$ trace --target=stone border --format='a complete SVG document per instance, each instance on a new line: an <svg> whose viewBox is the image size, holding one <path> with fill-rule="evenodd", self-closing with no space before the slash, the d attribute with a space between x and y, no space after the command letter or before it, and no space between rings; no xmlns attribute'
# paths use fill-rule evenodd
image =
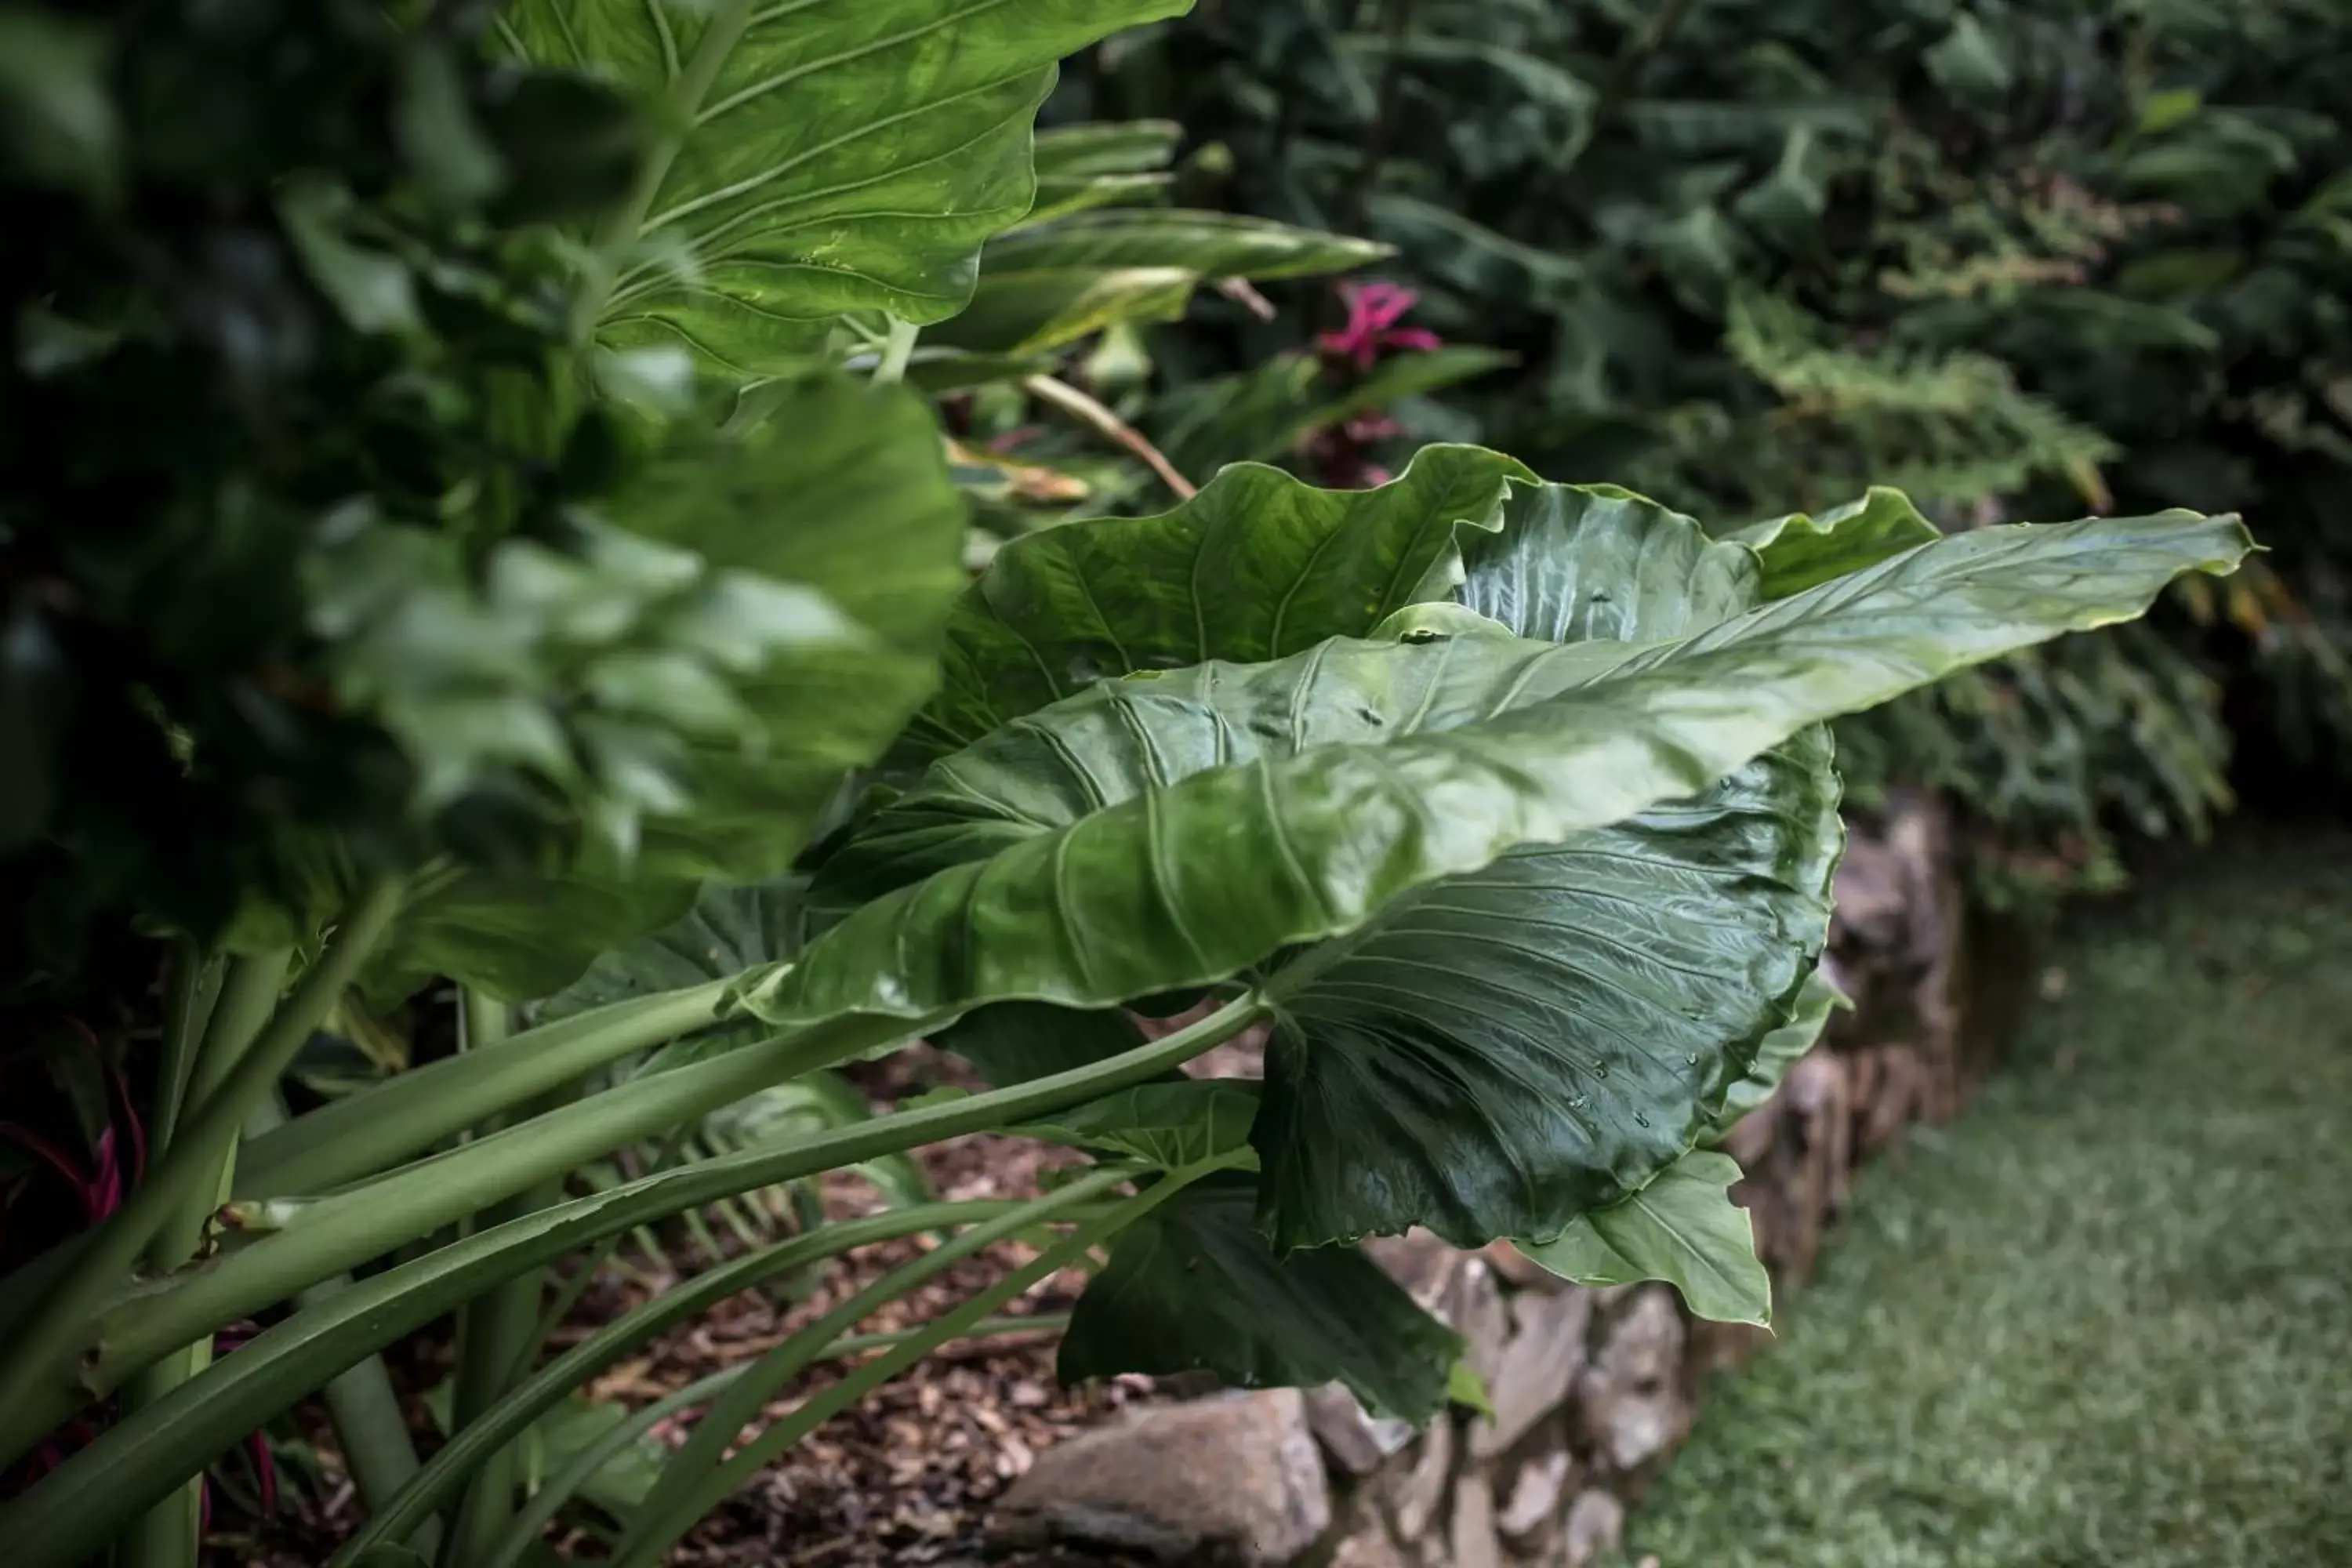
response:
<svg viewBox="0 0 2352 1568"><path fill-rule="evenodd" d="M1626 1510L1686 1433L1706 1376L1747 1355L1766 1336L1753 1329L1694 1321L1664 1285L1594 1289L1565 1285L1501 1245L1467 1254L1421 1233L1371 1243L1369 1250L1426 1307L1462 1331L1494 1400L1492 1417L1454 1410L1423 1432L1368 1416L1344 1389L1269 1390L1146 1406L1046 1451L998 1503L989 1534L1007 1564L1202 1563L1267 1568L1580 1568L1619 1541ZM1857 1004L1725 1142L1747 1173L1733 1195L1752 1213L1760 1252L1783 1300L1811 1274L1824 1230L1844 1209L1852 1168L1893 1145L1912 1121L1948 1121L1990 1065L2020 1011L2029 968L2015 932L1971 917L1962 895L1950 813L1938 799L1910 795L1852 834L1838 876L1831 973Z"/></svg>

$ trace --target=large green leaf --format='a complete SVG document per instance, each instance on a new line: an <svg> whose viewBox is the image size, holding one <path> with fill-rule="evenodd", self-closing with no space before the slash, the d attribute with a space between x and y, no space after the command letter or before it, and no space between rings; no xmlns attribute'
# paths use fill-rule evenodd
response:
<svg viewBox="0 0 2352 1568"><path fill-rule="evenodd" d="M957 605L950 622L944 689L914 719L895 754L901 763L926 763L1105 677L1191 664L1205 658L1265 659L1296 652L1334 635L1363 635L1402 605L1446 595L1460 576L1460 532L1496 527L1507 477L1531 477L1514 460L1477 447L1427 447L1393 483L1365 491L1321 490L1276 469L1249 466L1226 469L1179 509L1154 517L1097 521L1010 542Z"/></svg>
<svg viewBox="0 0 2352 1568"><path fill-rule="evenodd" d="M1762 560L1762 597L1781 598L1871 564L1890 555L1938 538L1939 531L1919 513L1902 491L1874 486L1861 499L1814 515L1791 514L1759 522L1730 536L1755 550Z"/></svg>
<svg viewBox="0 0 2352 1568"><path fill-rule="evenodd" d="M1817 970L1806 982L1788 1018L1766 1036L1747 1074L1728 1090L1722 1108L1707 1131L1711 1139L1724 1138L1741 1119L1769 1099L1790 1069L1819 1040L1833 1011L1853 1005L1826 976Z"/></svg>
<svg viewBox="0 0 2352 1568"><path fill-rule="evenodd" d="M1108 1263L1080 1299L1060 1349L1058 1370L1065 1381L1130 1373L1162 1374L1205 1369L1232 1387L1311 1386L1342 1381L1372 1410L1420 1422L1445 1403L1449 1371L1464 1349L1461 1338L1424 1311L1374 1264L1351 1248L1322 1248L1278 1258L1251 1222L1255 1198L1249 1177L1238 1175L1209 1177L1120 1234Z"/></svg>
<svg viewBox="0 0 2352 1568"><path fill-rule="evenodd" d="M1662 1279L1675 1286L1694 1316L1712 1321L1769 1326L1770 1279L1756 1253L1749 1214L1731 1202L1727 1189L1743 1174L1736 1160L1717 1152L1693 1152L1661 1172L1648 1184L1612 1205L1584 1214L1553 1242L1520 1245L1520 1250L1550 1271L1579 1283L1603 1286Z"/></svg>
<svg viewBox="0 0 2352 1568"><path fill-rule="evenodd" d="M1751 607L1759 597L1758 556L1744 545L1713 542L1695 521L1616 486L1514 485L1500 532L1473 542L1465 551L1466 577L1457 600L1522 636L1555 641L1651 641L1688 635Z"/></svg>
<svg viewBox="0 0 2352 1568"><path fill-rule="evenodd" d="M1190 0L516 0L499 23L509 46L527 57L608 77L661 105L673 132L611 235L621 269L604 311L602 336L613 344L679 343L740 375L772 374L821 344L832 319L851 310L885 310L906 321L932 322L956 313L970 298L980 245L1028 213L1033 202L1032 122L1061 58L1122 27L1181 14Z"/></svg>
<svg viewBox="0 0 2352 1568"><path fill-rule="evenodd" d="M1421 1223L1465 1243L1514 1229L1549 1235L1582 1206L1607 1202L1689 1146L1803 979L1827 930L1826 882L1839 837L1825 739L1811 731L1804 743L1748 766L1703 801L1654 811L1560 845L1529 846L1471 874L1405 892L1344 939L1257 971L1279 1013L1258 1137L1276 1240L1297 1246ZM1628 651L1594 643L1569 648L1492 635L1402 648L1344 640L1267 666L1200 666L1148 680L1122 679L1025 719L933 767L921 784L881 813L826 867L814 897L827 910L992 854L1199 773L1282 762L1317 748L1449 728L1601 670ZM1018 1035L1054 1067L1079 1044L1047 1009L1028 1007ZM992 1047L1004 1005L967 1023Z"/></svg>
<svg viewBox="0 0 2352 1568"><path fill-rule="evenodd" d="M751 999L756 1011L788 1023L859 1010L918 1018L1021 997L1086 1008L1254 973L1281 1019L1259 1142L1276 1240L1291 1246L1420 1222L1464 1242L1507 1233L1548 1237L1580 1210L1616 1200L1690 1146L1768 1030L1784 1020L1818 946L1827 870L1826 788L1802 788L1804 731L1826 719L2047 637L2133 615L2179 569L2231 566L2246 546L2235 521L2178 516L1976 531L1667 644L1549 646L1486 636L1399 647L1339 639L1266 666L1211 665L1105 683L948 759L866 828L824 871L835 905L902 883L852 913ZM1769 939L1688 921L1675 950L1653 910L1719 911L1727 879L1776 880ZM1559 900L1584 900L1560 925L1622 966L1564 1005L1544 986L1577 985L1573 943L1531 944ZM1626 1026L1644 1009L1696 1006L1678 1053ZM1539 846L1589 864L1532 855L1498 868L1470 898L1444 884ZM1441 1109L1401 1119L1396 1108L1462 1082ZM1496 1053L1470 1073L1451 1052L1466 1043ZM1613 1005L1579 1036L1568 1011ZM1626 823L1625 846L1576 837ZM1742 777L1706 800L1685 799L1744 768ZM1543 1161L1535 1175L1512 1165L1532 1147Z"/></svg>

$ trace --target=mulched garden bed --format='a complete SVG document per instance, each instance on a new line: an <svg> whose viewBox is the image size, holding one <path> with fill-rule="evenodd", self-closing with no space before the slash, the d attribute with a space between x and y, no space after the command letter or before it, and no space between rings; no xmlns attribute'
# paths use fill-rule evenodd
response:
<svg viewBox="0 0 2352 1568"><path fill-rule="evenodd" d="M990 1503L1046 1448L1123 1405L1157 1397L1152 1380L1129 1377L1067 1390L1055 1379L1055 1332L968 1341L948 1347L825 1424L698 1528L670 1560L683 1568L844 1568L963 1560L978 1554ZM614 1364L590 1385L591 1394L639 1409L695 1381L762 1354L800 1327L931 1246L929 1237L912 1237L856 1250L827 1264L814 1290L794 1300L747 1290ZM205 1560L219 1568L317 1568L364 1513L335 1457L331 1428L314 1402L296 1416L318 1468L306 1476L295 1453L268 1516L257 1520L233 1479L219 1499ZM917 1157L936 1195L950 1200L1035 1196L1043 1173L1078 1156L1024 1139L977 1134L922 1150ZM1007 1241L976 1254L860 1325L860 1333L898 1331L938 1315L1037 1256L1026 1244ZM981 1088L960 1060L919 1046L851 1075L878 1110L937 1085ZM646 1300L665 1280L609 1271L589 1289L556 1342L571 1343ZM401 1346L391 1368L420 1434L432 1431L422 1393L448 1374L446 1335ZM1003 1310L1005 1317L1067 1312L1085 1279L1070 1270L1048 1279ZM827 1215L838 1220L877 1211L880 1202L864 1183L845 1175L824 1183ZM772 1421L838 1378L854 1362L814 1366L765 1409ZM604 1551L590 1533L551 1537L562 1556L593 1562ZM665 1442L682 1444L696 1414L655 1428ZM1218 1071L1245 1070L1255 1063L1220 1060Z"/></svg>

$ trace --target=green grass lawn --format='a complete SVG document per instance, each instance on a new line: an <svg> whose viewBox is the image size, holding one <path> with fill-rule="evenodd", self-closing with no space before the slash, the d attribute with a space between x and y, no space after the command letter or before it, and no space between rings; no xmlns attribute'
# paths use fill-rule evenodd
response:
<svg viewBox="0 0 2352 1568"><path fill-rule="evenodd" d="M1709 1391L1696 1434L1631 1525L1632 1556L1653 1552L1672 1568L2352 1568L2352 837L2275 835L2233 839L2121 906L2084 920L2045 953L2057 999L2040 1006L2001 1074L1953 1128L1916 1130L1893 1161L1865 1174L1818 1281L1787 1307L1780 1342Z"/></svg>

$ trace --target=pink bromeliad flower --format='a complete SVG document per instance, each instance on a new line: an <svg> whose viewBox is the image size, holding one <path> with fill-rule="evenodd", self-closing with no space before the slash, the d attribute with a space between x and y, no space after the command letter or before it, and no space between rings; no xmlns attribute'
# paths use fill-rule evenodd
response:
<svg viewBox="0 0 2352 1568"><path fill-rule="evenodd" d="M1348 363L1360 373L1370 370L1385 351L1427 352L1443 346L1441 338L1424 327L1402 327L1397 324L1420 299L1417 291L1387 282L1340 282L1338 289L1349 312L1343 328L1318 335L1318 347L1328 357Z"/></svg>

